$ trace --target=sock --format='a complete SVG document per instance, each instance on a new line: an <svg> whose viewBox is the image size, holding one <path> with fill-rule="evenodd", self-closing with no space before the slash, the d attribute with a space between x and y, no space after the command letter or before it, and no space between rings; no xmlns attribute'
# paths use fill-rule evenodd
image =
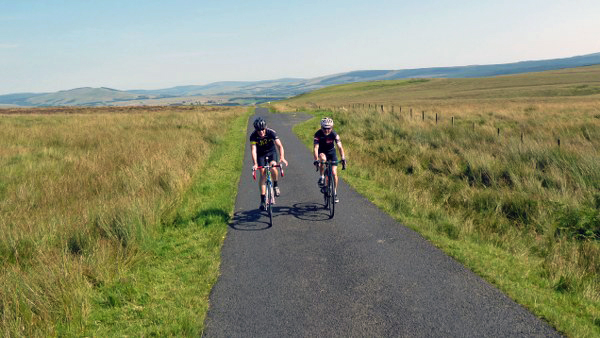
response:
<svg viewBox="0 0 600 338"><path fill-rule="evenodd" d="M277 187L278 185L278 181L273 181L273 187Z"/></svg>
<svg viewBox="0 0 600 338"><path fill-rule="evenodd" d="M266 195L261 195L261 202L266 202Z"/></svg>
<svg viewBox="0 0 600 338"><path fill-rule="evenodd" d="M324 176L323 174L320 178L324 180Z"/></svg>

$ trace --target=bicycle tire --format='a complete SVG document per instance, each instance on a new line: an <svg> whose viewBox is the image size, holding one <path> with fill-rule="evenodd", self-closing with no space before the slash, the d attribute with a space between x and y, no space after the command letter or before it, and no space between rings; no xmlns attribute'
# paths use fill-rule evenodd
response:
<svg viewBox="0 0 600 338"><path fill-rule="evenodd" d="M327 182L323 182L323 186L321 188L322 194L323 192L324 203L324 207L325 209L329 209L329 205L328 188L328 181ZM326 168L325 171L325 177L328 179L329 177L328 168Z"/></svg>
<svg viewBox="0 0 600 338"><path fill-rule="evenodd" d="M273 225L272 214L272 200L273 196L272 195L273 191L272 186L270 182L268 182L267 185L267 194L266 198L267 202L267 211L269 218L269 223L271 227Z"/></svg>
<svg viewBox="0 0 600 338"><path fill-rule="evenodd" d="M328 201L329 207L329 218L333 218L334 217L335 209L335 183L334 178L330 170L329 177L328 188L329 192L328 196L329 202Z"/></svg>

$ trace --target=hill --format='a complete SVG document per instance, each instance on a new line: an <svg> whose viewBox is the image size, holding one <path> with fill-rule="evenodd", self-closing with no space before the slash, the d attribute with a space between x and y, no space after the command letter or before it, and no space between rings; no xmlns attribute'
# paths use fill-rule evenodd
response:
<svg viewBox="0 0 600 338"><path fill-rule="evenodd" d="M413 79L383 81L363 82L332 86L296 96L282 102L295 106L308 106L312 104L327 105L344 105L356 103L361 103L400 104L426 100L431 101L477 99L503 99L586 96L600 95L600 65L591 66L533 73L480 78Z"/></svg>
<svg viewBox="0 0 600 338"><path fill-rule="evenodd" d="M308 79L288 78L260 81L231 81L217 82L205 85L192 85L153 90L132 90L124 91L106 88L81 88L50 93L25 93L0 95L0 105L39 106L74 105L103 105L178 104L203 103L234 104L253 104L282 99L334 85L362 82L415 78L471 78L537 72L594 65L600 64L600 53L557 59L519 62L506 64L461 66L395 70L360 70Z"/></svg>

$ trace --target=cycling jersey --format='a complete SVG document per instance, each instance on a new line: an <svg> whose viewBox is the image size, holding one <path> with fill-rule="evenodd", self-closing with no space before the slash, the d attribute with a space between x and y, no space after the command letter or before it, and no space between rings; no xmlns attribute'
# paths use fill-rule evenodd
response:
<svg viewBox="0 0 600 338"><path fill-rule="evenodd" d="M261 138L256 130L250 135L250 141L251 145L256 145L257 152L257 156L261 157L269 153L276 152L275 141L278 137L275 131L271 129L267 128L266 131L265 137Z"/></svg>
<svg viewBox="0 0 600 338"><path fill-rule="evenodd" d="M314 145L319 144L318 153L323 153L327 154L332 152L335 153L335 143L340 142L340 137L333 129L327 136L320 128L314 135Z"/></svg>

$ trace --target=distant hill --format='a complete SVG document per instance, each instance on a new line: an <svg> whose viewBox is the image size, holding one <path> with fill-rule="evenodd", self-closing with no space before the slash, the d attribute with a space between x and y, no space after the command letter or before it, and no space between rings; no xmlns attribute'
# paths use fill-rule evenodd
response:
<svg viewBox="0 0 600 338"><path fill-rule="evenodd" d="M286 78L282 79L250 82L236 81L217 82L205 85L192 85L153 90L133 90L123 91L107 88L81 88L50 93L24 93L0 95L0 105L39 106L92 105L162 104L186 104L192 102L218 102L222 104L249 104L286 98L332 85L360 82L414 78L471 78L526 73L594 65L600 64L600 53L595 53L567 58L488 65L477 65L395 70L360 70L309 79ZM194 100L189 97L211 97L203 100ZM222 97L218 101L214 97Z"/></svg>

